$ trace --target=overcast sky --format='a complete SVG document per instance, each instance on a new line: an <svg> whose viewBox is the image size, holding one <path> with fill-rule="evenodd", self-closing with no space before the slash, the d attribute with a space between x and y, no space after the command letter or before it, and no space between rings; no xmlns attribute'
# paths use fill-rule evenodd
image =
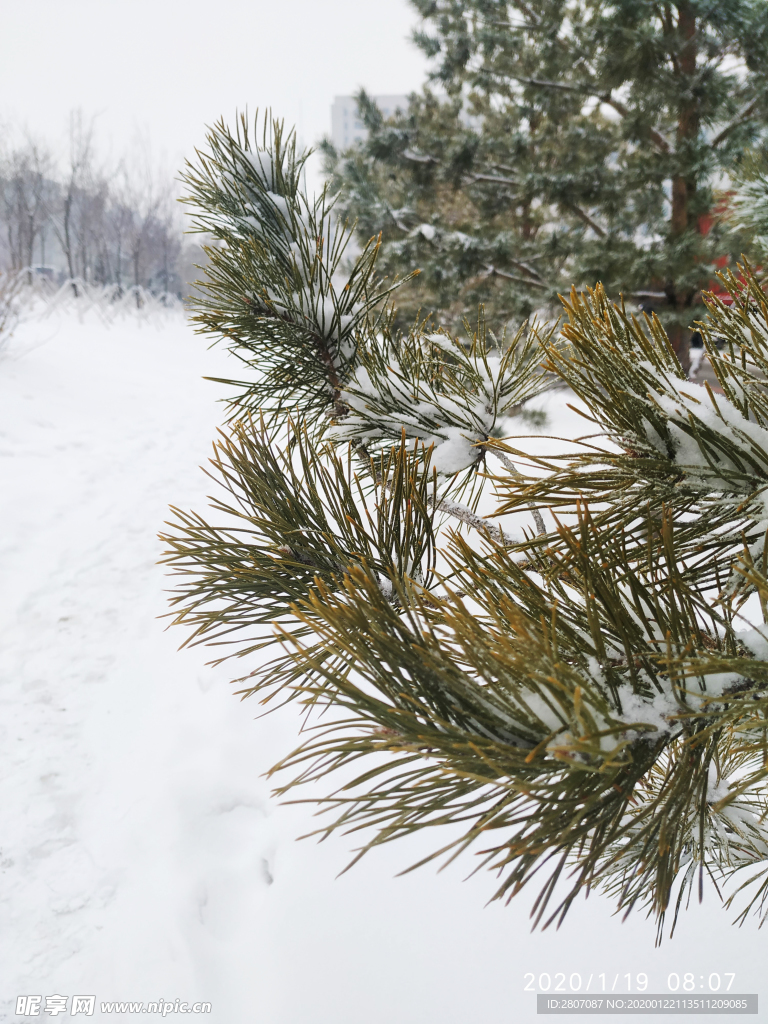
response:
<svg viewBox="0 0 768 1024"><path fill-rule="evenodd" d="M350 93L362 85L373 93L406 93L421 86L427 63L408 38L418 16L405 0L133 0L129 4L108 0L18 0L4 4L0 45L0 128L12 129L12 137L25 130L63 150L70 110L81 108L86 119L95 117L98 148L103 160L118 159L138 135L150 140L155 160L174 170L204 140L204 125L223 115L232 120L236 109L271 106L275 114L296 125L304 142L311 143L330 130L330 108L334 95Z"/></svg>

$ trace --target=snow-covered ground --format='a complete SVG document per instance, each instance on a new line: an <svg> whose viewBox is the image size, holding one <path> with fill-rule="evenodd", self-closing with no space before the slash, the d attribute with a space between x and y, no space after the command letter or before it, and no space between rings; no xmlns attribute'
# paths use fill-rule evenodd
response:
<svg viewBox="0 0 768 1024"><path fill-rule="evenodd" d="M0 365L0 604L2 647L0 655L0 1020L15 1021L18 995L96 995L94 1020L156 1020L157 1014L103 1012L105 1001L211 1001L212 1011L198 1018L222 1024L447 1024L533 1021L536 1012L535 987L562 972L566 991L578 984L626 991L626 975L648 974L650 992L666 992L669 972L692 973L698 995L712 972L737 974L731 992L760 992L764 936L751 924L736 931L712 894L684 916L676 937L655 950L653 925L639 917L622 924L599 897L577 906L558 933L530 933L527 898L485 907L495 881L485 873L464 881L471 857L439 875L430 866L400 878L394 876L442 838L430 835L378 851L339 879L355 840L338 835L321 844L294 839L314 827L311 807L278 805L261 774L294 743L298 720L290 709L257 721L258 707L233 697L229 680L239 666L207 667L205 649L177 652L181 630L164 631L167 580L156 563L161 547L156 537L170 503L202 510L210 483L200 470L222 414L217 386L200 380L203 374L227 374L225 353L207 348L178 314L156 323L80 321L71 313L22 325ZM562 395L550 397L550 433L556 433Z"/></svg>

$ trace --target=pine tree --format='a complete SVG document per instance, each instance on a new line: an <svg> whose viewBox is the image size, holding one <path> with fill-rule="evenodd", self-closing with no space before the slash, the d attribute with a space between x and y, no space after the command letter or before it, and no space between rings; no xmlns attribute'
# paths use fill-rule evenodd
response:
<svg viewBox="0 0 768 1024"><path fill-rule="evenodd" d="M230 402L229 428L216 444L210 473L222 485L209 516L174 509L166 559L176 577L175 621L188 629L188 643L218 644L222 657L240 656L248 667L238 692L272 706L296 700L308 717L302 744L272 770L288 774L277 792L338 774L339 784L320 803L330 816L319 832L367 830L368 841L357 854L425 828L452 824L462 831L433 855L453 858L471 847L500 878L495 896L509 898L535 883L534 922L561 922L577 895L602 888L624 912L643 906L663 925L706 880L730 881L729 903L745 885L740 915L768 913L766 766L768 762L768 423L768 304L748 264L724 279L734 299L731 307L711 296L701 330L720 390L689 383L658 318L635 319L599 288L568 298L562 330L526 322L512 334L494 334L482 319L461 338L426 321L399 332L390 294L377 277L378 242L370 244L343 270L352 229L333 216L327 192L310 200L300 186L303 156L278 122L251 129L243 118L234 132L219 123L186 179L198 229L212 233L209 276L195 316L201 333L226 342L243 367ZM559 380L571 389L585 416L585 438L563 442L562 454L537 457L514 441L526 403Z"/></svg>
<svg viewBox="0 0 768 1024"><path fill-rule="evenodd" d="M386 121L365 93L358 100L369 134L367 142L344 156L325 146L346 213L359 219L361 238L381 230L384 242L382 267L394 274L419 266L423 273L407 298L410 308L439 309L456 325L482 301L495 320L556 305L558 293L600 281L613 299L624 296L658 310L682 363L687 366L687 341L701 291L713 280L712 260L741 252L717 217L729 179L747 146L765 138L768 121L768 7L760 0L675 0L617 0L412 0L425 22L415 41L433 62L432 81L444 94L443 100L428 89L412 97L409 110Z"/></svg>
<svg viewBox="0 0 768 1024"><path fill-rule="evenodd" d="M768 152L764 148L748 152L742 164L733 194L730 201L733 211L734 228L746 235L744 246L764 267L768 261Z"/></svg>

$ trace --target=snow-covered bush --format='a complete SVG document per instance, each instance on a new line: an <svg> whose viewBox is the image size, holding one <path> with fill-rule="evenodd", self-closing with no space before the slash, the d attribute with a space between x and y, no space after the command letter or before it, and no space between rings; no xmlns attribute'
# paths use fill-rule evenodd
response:
<svg viewBox="0 0 768 1024"><path fill-rule="evenodd" d="M107 325L125 317L149 322L183 310L183 303L173 294L155 294L140 286L123 287L115 284L101 284L77 278L54 282L42 277L32 277L31 282L26 271L14 278L16 285L13 291L13 308L15 319L22 315L45 320L62 313L75 313L81 320L92 316Z"/></svg>
<svg viewBox="0 0 768 1024"><path fill-rule="evenodd" d="M376 280L376 239L345 269L343 257L352 229L333 218L327 195L309 200L300 187L302 161L280 126L267 121L253 136L244 119L233 134L221 123L186 181L199 228L214 235L207 292L195 314L200 331L225 340L242 365L230 403L231 432L218 443L212 469L230 496L215 500L213 519L177 510L166 559L177 576L176 620L190 631L189 642L213 643L245 658L249 670L240 692L274 702L297 700L311 716L302 745L276 767L295 773L281 790L340 771L341 784L322 804L335 815L325 829L372 829L366 849L432 825L459 824L463 833L440 852L454 856L473 844L501 877L496 896L512 896L537 877L536 922L560 920L578 894L602 885L624 909L646 904L661 924L696 883L756 867L749 907L763 908L768 886L765 830L768 682L768 562L768 306L748 267L730 284L733 306L712 300L702 331L720 391L689 382L657 320L638 321L608 302L601 288L570 298L562 331L525 324L512 336L494 335L482 321L456 339L425 320L404 334L392 330L391 283ZM555 378L568 385L585 419L584 437L563 439L556 454L534 455L528 442L515 442L515 417ZM277 643L272 662L260 652Z"/></svg>
<svg viewBox="0 0 768 1024"><path fill-rule="evenodd" d="M65 311L76 312L81 318L91 313L107 324L124 317L150 320L171 312L180 312L183 308L183 303L176 295L165 293L156 294L141 286L126 287L115 284L98 284L78 277L54 284L44 280L35 282L35 286L29 293L30 304L36 306L40 316L47 317Z"/></svg>

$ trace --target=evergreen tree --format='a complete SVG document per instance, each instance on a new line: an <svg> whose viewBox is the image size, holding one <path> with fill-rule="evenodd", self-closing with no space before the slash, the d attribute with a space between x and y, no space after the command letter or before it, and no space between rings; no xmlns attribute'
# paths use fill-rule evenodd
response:
<svg viewBox="0 0 768 1024"><path fill-rule="evenodd" d="M765 268L768 257L768 151L758 149L747 154L742 166L731 200L735 230L746 233L745 246Z"/></svg>
<svg viewBox="0 0 768 1024"><path fill-rule="evenodd" d="M423 274L407 299L409 306L444 311L455 325L482 301L495 320L553 305L559 292L600 281L615 300L621 294L657 309L685 366L694 305L713 277L712 261L741 251L718 222L719 195L746 146L765 138L768 121L768 6L761 0L617 0L412 0L425 21L414 40L433 61L432 80L446 95L441 99L428 89L411 98L409 110L385 121L365 93L358 100L370 137L343 157L326 144L327 160L346 213L358 218L361 238L383 232L383 265L390 274L420 266Z"/></svg>
<svg viewBox="0 0 768 1024"><path fill-rule="evenodd" d="M249 666L239 692L270 705L297 700L311 719L302 744L274 768L293 773L277 792L339 772L339 787L321 802L332 817L319 832L369 830L365 850L430 826L460 825L462 834L434 854L452 857L473 846L500 877L496 897L511 897L533 881L542 887L533 909L539 925L561 920L578 894L602 887L624 911L644 905L663 925L705 881L745 877L746 900L740 914L768 912L766 764L768 760L768 418L768 304L748 265L726 279L734 304L710 298L702 333L722 394L689 382L657 317L635 320L598 289L569 297L561 331L526 322L511 336L493 334L483 321L463 339L423 321L400 333L388 293L377 278L378 243L371 244L343 271L351 230L334 217L327 193L310 200L299 187L302 156L277 123L252 131L243 118L233 134L221 123L186 180L199 229L217 238L196 316L200 332L225 341L244 367L231 400L230 431L217 443L210 473L223 485L210 517L175 509L166 558L177 578L175 621L189 630L188 642L217 644ZM558 378L570 387L584 409L586 438L564 443L561 455L534 456L513 442L526 403Z"/></svg>

